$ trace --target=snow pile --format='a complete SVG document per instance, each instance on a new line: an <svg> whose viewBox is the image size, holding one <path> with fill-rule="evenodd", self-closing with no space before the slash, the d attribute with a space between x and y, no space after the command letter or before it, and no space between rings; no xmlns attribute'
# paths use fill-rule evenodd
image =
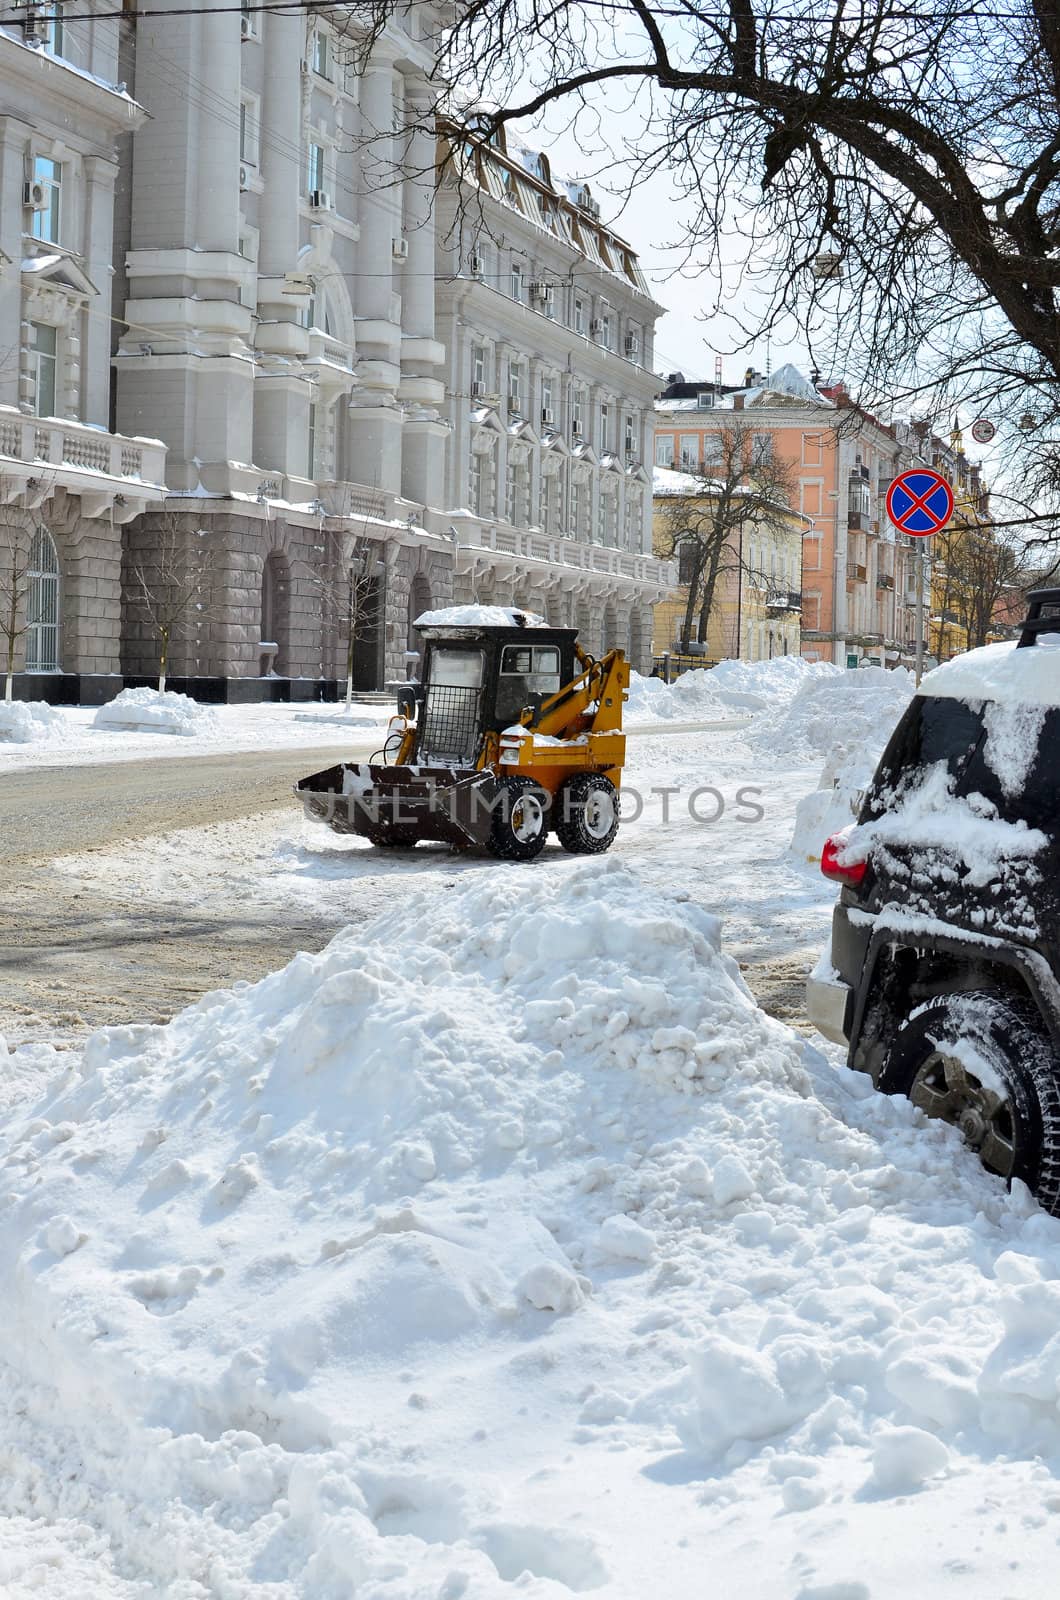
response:
<svg viewBox="0 0 1060 1600"><path fill-rule="evenodd" d="M216 730L217 718L214 711L185 695L169 691L161 692L145 687L123 690L112 700L98 710L93 720L93 727L109 730L152 731L188 737Z"/></svg>
<svg viewBox="0 0 1060 1600"><path fill-rule="evenodd" d="M668 686L661 678L643 676L632 670L623 721L629 725L657 722L723 719L729 714L724 703L714 692L711 672L706 669L694 669L682 674Z"/></svg>
<svg viewBox="0 0 1060 1600"><path fill-rule="evenodd" d="M67 734L67 722L63 712L43 702L0 701L0 742L26 744L61 739Z"/></svg>
<svg viewBox="0 0 1060 1600"><path fill-rule="evenodd" d="M1001 1454L1022 1514L1048 1519L1049 1474L1018 1476L1019 1460L1060 1450L1056 1352L1060 1227L960 1155L957 1136L827 1062L758 1010L719 942L717 919L606 859L548 875L532 867L461 876L446 895L420 895L258 984L207 996L167 1026L103 1030L37 1105L5 1119L0 1186L0 1264L8 1376L0 1391L4 1509L94 1519L149 1591L178 1600L392 1593L404 1600L558 1600L572 1592L699 1594L707 1551L718 1591L739 1600L760 1595L762 1541L774 1527L802 1594L854 1594L861 1527L876 1537L880 1594L893 1592L913 1515L903 1497L922 1489L931 1552L956 1524L946 1493L979 1505ZM996 1556L958 1533L943 1552L984 1571ZM1014 1592L1009 1543L996 1548L997 1592Z"/></svg>
<svg viewBox="0 0 1060 1600"><path fill-rule="evenodd" d="M788 705L758 719L749 739L762 755L806 762L824 757L818 788L799 802L790 850L800 859L817 863L826 838L853 822L885 746L912 696L913 680L905 669L864 668L816 677L803 683Z"/></svg>
<svg viewBox="0 0 1060 1600"><path fill-rule="evenodd" d="M786 704L809 683L823 679L831 681L844 676L844 669L827 662L811 662L798 655L789 655L756 662L733 659L719 662L711 673L712 685L727 703L745 707L750 710L770 710Z"/></svg>

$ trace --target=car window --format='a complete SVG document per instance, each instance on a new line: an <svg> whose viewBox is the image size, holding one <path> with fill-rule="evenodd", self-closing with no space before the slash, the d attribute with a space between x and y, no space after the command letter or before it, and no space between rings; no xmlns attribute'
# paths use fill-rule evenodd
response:
<svg viewBox="0 0 1060 1600"><path fill-rule="evenodd" d="M943 697L915 696L887 746L868 794L863 819L880 816L925 769L942 762L957 782L984 735L981 705Z"/></svg>

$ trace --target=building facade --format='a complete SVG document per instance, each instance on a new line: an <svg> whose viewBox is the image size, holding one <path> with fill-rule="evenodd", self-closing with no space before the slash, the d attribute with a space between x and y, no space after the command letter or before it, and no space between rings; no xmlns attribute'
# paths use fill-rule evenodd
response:
<svg viewBox="0 0 1060 1600"><path fill-rule="evenodd" d="M22 661L38 681L62 673L91 677L120 671L122 527L163 496L165 449L156 438L112 432L109 371L112 320L113 232L120 152L146 116L119 81L119 24L110 18L61 19L61 8L28 9L19 23L0 24L0 540L21 576L14 585Z"/></svg>
<svg viewBox="0 0 1060 1600"><path fill-rule="evenodd" d="M593 653L621 645L638 667L646 666L651 646L651 607L668 586L668 566L652 557L650 464L654 397L659 383L652 373L654 325L661 309L650 296L631 246L603 224L588 186L564 183L552 174L547 158L498 133L490 142L442 138L440 155L438 333L446 351L447 418L446 493L455 548L455 596L464 601L526 604L559 625L575 625Z"/></svg>
<svg viewBox="0 0 1060 1600"><path fill-rule="evenodd" d="M344 651L338 612L351 564L369 565L373 582L362 625L358 672L363 687L404 675L411 613L452 597L452 542L441 506L447 426L441 415L443 349L434 336L434 139L429 125L432 6L413 6L365 51L350 10L281 12L204 7L189 14L141 18L128 42L129 75L152 116L132 137L130 202L120 237L126 325L115 354L117 417L125 429L152 428L168 447L167 522L207 541L214 558L208 622L175 650L172 672L252 678L267 669L308 683L337 675ZM149 672L155 645L130 605L125 666L131 672ZM148 558L160 530L149 516L128 530L127 556Z"/></svg>
<svg viewBox="0 0 1060 1600"><path fill-rule="evenodd" d="M861 661L911 665L915 656L918 588L927 613L931 605L931 552L925 542L897 532L887 518L883 499L896 473L916 465L935 466L961 492L981 501L986 492L974 467L955 443L941 440L925 426L907 422L885 423L858 407L841 385L815 387L792 367L784 367L767 379L749 370L741 387L690 382L675 373L656 404L655 461L660 465L707 463L716 456L721 429L749 425L769 450L791 467L796 508L808 521L803 543L801 602L802 653L807 657L855 666Z"/></svg>
<svg viewBox="0 0 1060 1600"><path fill-rule="evenodd" d="M689 616L690 592L697 566L697 547L708 549L704 575L708 580L715 547L713 500L710 481L681 471L657 467L654 472L654 540L657 553L665 560L675 548L678 582L654 608L653 626L655 655L683 656L682 647L691 643L704 665L733 657L756 661L800 653L801 568L806 520L789 508L778 507L767 515L752 501L745 516L723 518L724 537L717 540L717 559L711 603L702 611L703 581L698 584ZM680 542L680 529L689 529L688 539Z"/></svg>

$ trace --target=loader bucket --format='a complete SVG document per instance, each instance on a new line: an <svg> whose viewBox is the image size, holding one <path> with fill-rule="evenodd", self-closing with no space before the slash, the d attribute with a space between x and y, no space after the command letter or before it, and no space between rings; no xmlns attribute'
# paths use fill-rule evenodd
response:
<svg viewBox="0 0 1060 1600"><path fill-rule="evenodd" d="M335 832L360 834L379 844L425 840L447 843L457 848L483 847L490 835L493 805L499 790L491 771L427 766L387 766L341 763L298 781L294 790L308 817L325 823Z"/></svg>

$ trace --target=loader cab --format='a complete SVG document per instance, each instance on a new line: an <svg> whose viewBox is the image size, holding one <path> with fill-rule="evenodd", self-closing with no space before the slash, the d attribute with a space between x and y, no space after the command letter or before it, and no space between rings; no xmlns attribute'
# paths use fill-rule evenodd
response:
<svg viewBox="0 0 1060 1600"><path fill-rule="evenodd" d="M420 702L416 762L470 765L475 762L483 732L499 732L518 721L521 710L551 697L576 676L575 653L576 630L552 628L513 620L528 614L513 610L511 624L497 625L449 620L463 610L477 617L482 609L469 607L449 610L445 622L416 624L425 639L424 675L418 698Z"/></svg>

